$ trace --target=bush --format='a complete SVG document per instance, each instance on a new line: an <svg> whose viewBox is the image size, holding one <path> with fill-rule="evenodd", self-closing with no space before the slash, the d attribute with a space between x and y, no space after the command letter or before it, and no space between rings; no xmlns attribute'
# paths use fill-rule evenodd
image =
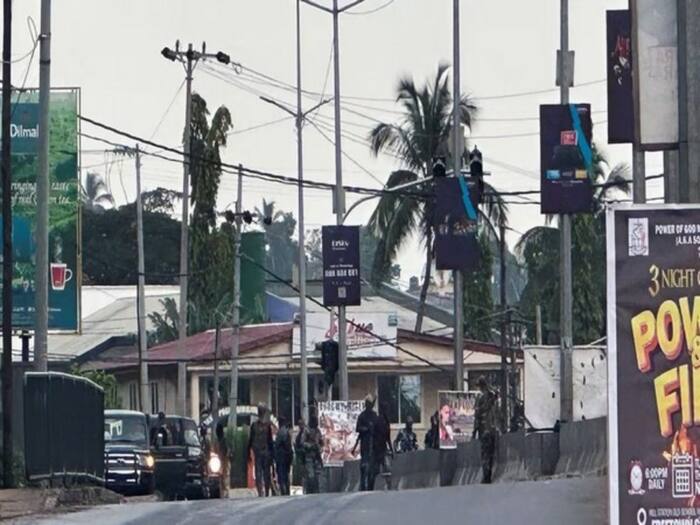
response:
<svg viewBox="0 0 700 525"><path fill-rule="evenodd" d="M248 451L247 449L250 429L245 425L234 430L227 427L224 434L231 468L230 469L230 479L232 488L243 488L247 487L247 475Z"/></svg>

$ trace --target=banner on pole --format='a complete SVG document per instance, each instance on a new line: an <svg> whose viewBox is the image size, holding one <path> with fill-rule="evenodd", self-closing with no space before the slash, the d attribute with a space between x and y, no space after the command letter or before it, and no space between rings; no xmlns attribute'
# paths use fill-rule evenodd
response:
<svg viewBox="0 0 700 525"><path fill-rule="evenodd" d="M472 177L463 177L461 183L458 178L440 178L436 180L435 190L436 194L435 215L436 226L435 231L435 252L436 270L458 270L467 271L477 269L480 257L480 249L478 241L478 217L477 212L480 199L480 184ZM472 213L473 217L468 216Z"/></svg>
<svg viewBox="0 0 700 525"><path fill-rule="evenodd" d="M592 212L592 189L591 174L593 158L591 146L592 132L591 111L590 104L571 104L567 105L540 105L541 199L541 214L566 214Z"/></svg>
<svg viewBox="0 0 700 525"><path fill-rule="evenodd" d="M342 467L344 461L351 461L359 458L360 446L356 447L355 454L351 453L358 435L355 431L358 417L363 409L363 401L326 401L317 403L319 419L319 426L324 440L322 456L324 466Z"/></svg>
<svg viewBox="0 0 700 525"><path fill-rule="evenodd" d="M649 523L700 523L700 510L697 506L700 488L700 206L668 206L637 205L609 209L607 213L607 291L609 431L608 435L610 523L630 524Z"/></svg>
<svg viewBox="0 0 700 525"><path fill-rule="evenodd" d="M50 101L49 176L50 180L49 215L49 329L75 331L79 330L79 305L81 276L79 227L80 199L78 172L78 119L79 89L51 90ZM36 224L36 191L39 145L39 115L38 90L30 90L13 96L11 123L12 171L13 285L13 328L33 328L35 315Z"/></svg>
<svg viewBox="0 0 700 525"><path fill-rule="evenodd" d="M634 98L632 69L634 65L632 50L630 12L626 10L608 10L606 14L607 51L608 143L634 143Z"/></svg>
<svg viewBox="0 0 700 525"><path fill-rule="evenodd" d="M470 440L474 427L475 405L478 392L449 391L438 391L439 419L439 443L440 449L455 449L458 444Z"/></svg>
<svg viewBox="0 0 700 525"><path fill-rule="evenodd" d="M322 226L323 277L323 300L324 306L345 306L361 304L360 255L359 226Z"/></svg>

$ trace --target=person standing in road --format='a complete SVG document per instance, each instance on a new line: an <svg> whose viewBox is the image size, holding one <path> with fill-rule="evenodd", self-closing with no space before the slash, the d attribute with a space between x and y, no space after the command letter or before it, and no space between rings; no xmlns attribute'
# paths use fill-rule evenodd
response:
<svg viewBox="0 0 700 525"><path fill-rule="evenodd" d="M271 462L273 455L272 425L269 420L269 414L265 406L261 404L258 407L258 419L251 425L248 446L248 456L252 448L255 461L255 479L257 491L259 497L269 497L271 488Z"/></svg>
<svg viewBox="0 0 700 525"><path fill-rule="evenodd" d="M492 483L492 473L496 442L497 430L497 395L490 387L485 377L481 375L477 381L477 385L481 393L476 401L475 408L475 426L472 438L478 435L481 447L481 457L483 477L482 483Z"/></svg>
<svg viewBox="0 0 700 525"><path fill-rule="evenodd" d="M391 440L391 428L389 420L386 414L387 413L386 406L382 405L379 413L375 427L374 444L374 468L373 473L376 478L377 473L384 478L386 490L391 490L391 463L394 455L394 451Z"/></svg>
<svg viewBox="0 0 700 525"><path fill-rule="evenodd" d="M294 452L293 483L291 484L298 486L304 486L304 478L305 464L303 442L303 436L306 425L304 419L300 418L297 423L298 425L298 431L294 440Z"/></svg>
<svg viewBox="0 0 700 525"><path fill-rule="evenodd" d="M430 429L426 432L424 442L425 449L439 449L439 418L437 410L430 418Z"/></svg>
<svg viewBox="0 0 700 525"><path fill-rule="evenodd" d="M418 450L418 446L416 434L412 431L413 424L413 420L411 416L407 416L405 423L405 427L399 431L393 445L396 453L403 453Z"/></svg>
<svg viewBox="0 0 700 525"><path fill-rule="evenodd" d="M352 450L353 456L359 442L361 455L360 468L361 473L360 482L360 491L369 491L373 490L375 477L374 444L375 428L377 424L377 414L373 411L374 401L373 396L369 395L365 398L364 404L365 408L358 418L356 428L358 434L358 438Z"/></svg>
<svg viewBox="0 0 700 525"><path fill-rule="evenodd" d="M292 445L292 440L288 424L284 417L279 417L279 429L276 436L274 444L275 463L280 493L282 495L290 495L290 490L289 475L294 455Z"/></svg>
<svg viewBox="0 0 700 525"><path fill-rule="evenodd" d="M318 420L316 416L311 416L308 427L304 429L302 440L304 453L305 469L304 484L305 494L310 494L319 493L320 489L320 480L323 465L322 456L323 440L320 429L318 427Z"/></svg>

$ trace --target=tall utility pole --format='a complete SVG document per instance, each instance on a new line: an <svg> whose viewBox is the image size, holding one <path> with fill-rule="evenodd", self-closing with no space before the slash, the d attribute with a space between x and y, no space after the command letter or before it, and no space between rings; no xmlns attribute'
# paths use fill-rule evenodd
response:
<svg viewBox="0 0 700 525"><path fill-rule="evenodd" d="M501 375L500 388L503 432L507 429L508 421L508 365L507 361L508 345L507 333L508 327L508 320L507 312L508 310L506 288L506 262L505 258L506 250L506 245L505 236L506 230L504 224L499 224L499 254L500 276L500 296L501 318L500 328L501 360Z"/></svg>
<svg viewBox="0 0 700 525"><path fill-rule="evenodd" d="M230 64L230 57L221 51L215 54L206 53L204 43L201 52L193 50L193 44L189 44L186 52L180 51L178 40L174 50L165 47L161 52L162 56L169 60L182 62L186 77L186 92L184 142L182 209L180 255L180 285L178 331L178 352L181 356L185 354L185 340L187 336L188 280L189 266L188 262L189 250L189 199L191 151L191 112L193 72L199 60L214 58L221 63ZM182 361L177 364L177 410L182 415L186 415L186 363Z"/></svg>
<svg viewBox="0 0 700 525"><path fill-rule="evenodd" d="M141 412L150 413L152 408L150 400L147 352L147 344L145 304L145 267L143 221L143 208L141 182L141 162L139 145L137 144L134 149L136 172L136 186L137 196L136 200L137 222L138 279L138 331L140 396Z"/></svg>
<svg viewBox="0 0 700 525"><path fill-rule="evenodd" d="M3 0L3 54L2 111L1 169L2 173L2 208L3 238L3 271L2 304L3 308L2 321L2 339L3 343L2 364L3 454L2 460L3 470L3 487L8 488L14 487L13 464L13 399L12 340L12 221L11 198L11 143L10 134L11 112L11 56L12 0Z"/></svg>
<svg viewBox="0 0 700 525"><path fill-rule="evenodd" d="M455 176L461 176L461 163L464 144L460 129L460 96L461 92L460 65L460 35L459 0L453 0L453 131L453 168ZM462 272L454 269L453 273L454 293L454 316L455 320L454 337L454 356L455 390L464 391L463 348L463 337L464 333L463 322L463 293L464 295Z"/></svg>
<svg viewBox="0 0 700 525"><path fill-rule="evenodd" d="M47 349L48 319L48 287L49 265L48 257L49 249L49 193L50 189L49 174L49 115L50 93L50 52L51 30L51 0L42 0L41 4L40 37L40 73L39 106L40 110L39 123L39 151L37 179L37 212L35 286L35 332L34 355L35 367L37 371L47 371L48 366Z"/></svg>
<svg viewBox="0 0 700 525"><path fill-rule="evenodd" d="M230 409L228 423L229 428L237 429L238 378L238 362L240 343L240 270L241 248L242 222L242 193L243 189L242 178L242 166L239 165L238 172L238 179L237 198L235 206L234 249L234 292L232 318L231 365L230 374L229 405Z"/></svg>
<svg viewBox="0 0 700 525"><path fill-rule="evenodd" d="M335 138L335 165L336 185L334 195L334 211L337 225L342 225L345 213L345 196L342 182L341 118L340 95L340 71L338 19L339 14L363 2L365 0L356 0L339 9L337 0L333 0L333 8L329 9L311 0L301 0L307 4L332 14L333 18L333 44L334 66L334 114L335 128L334 132ZM339 368L338 372L339 384L339 392L341 400L349 400L349 391L347 357L347 351L346 306L338 306L338 322Z"/></svg>
<svg viewBox="0 0 700 525"><path fill-rule="evenodd" d="M220 321L217 316L215 331L214 356L214 368L213 391L211 408L212 426L215 432L217 427L219 410L219 391L220 385L219 362L220 334Z"/></svg>
<svg viewBox="0 0 700 525"><path fill-rule="evenodd" d="M560 367L560 421L571 422L573 418L573 392L572 359L573 330L572 321L572 269L571 246L571 216L563 213L559 216L560 230L560 341L561 348ZM560 58L559 69L561 73L560 100L561 104L569 104L570 71L574 70L567 67L569 50L568 15L568 0L561 0L560 15Z"/></svg>

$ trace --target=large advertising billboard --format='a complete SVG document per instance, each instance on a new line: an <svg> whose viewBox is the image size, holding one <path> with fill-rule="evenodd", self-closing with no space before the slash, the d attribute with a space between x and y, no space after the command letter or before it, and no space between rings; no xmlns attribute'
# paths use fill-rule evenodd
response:
<svg viewBox="0 0 700 525"><path fill-rule="evenodd" d="M678 31L677 0L634 0L630 2L632 22L633 50L635 65L633 71L636 81L636 112L637 116L636 141L643 150L665 150L677 148L679 138L678 67Z"/></svg>
<svg viewBox="0 0 700 525"><path fill-rule="evenodd" d="M475 178L458 177L460 178L437 178L435 188L436 196L435 215L436 219L435 234L435 252L436 270L456 270L469 271L477 268L480 256L480 249L477 237L478 229L478 207L480 199L480 184Z"/></svg>
<svg viewBox="0 0 700 525"><path fill-rule="evenodd" d="M592 188L591 175L593 162L591 143L592 133L591 110L589 104L568 104L564 105L540 105L541 209L542 214L565 214L590 212L592 208Z"/></svg>
<svg viewBox="0 0 700 525"><path fill-rule="evenodd" d="M634 143L634 123L633 60L631 38L631 27L630 12L626 10L608 10L606 14L606 25L607 39L606 54L607 68L608 130L608 143Z"/></svg>
<svg viewBox="0 0 700 525"><path fill-rule="evenodd" d="M700 206L668 206L637 205L610 209L607 213L608 358L610 523L633 524L700 523L700 503Z"/></svg>
<svg viewBox="0 0 700 525"><path fill-rule="evenodd" d="M324 466L337 467L342 467L344 461L359 459L360 446L354 447L357 440L356 426L358 417L363 409L363 401L327 401L318 403L319 426L324 440L322 452L322 458ZM353 448L356 449L353 455Z"/></svg>
<svg viewBox="0 0 700 525"><path fill-rule="evenodd" d="M324 306L361 305L360 259L360 243L359 226L322 226L323 277L323 300Z"/></svg>
<svg viewBox="0 0 700 525"><path fill-rule="evenodd" d="M50 96L49 174L50 178L49 226L49 329L75 331L79 329L80 255L79 229L80 201L78 170L78 115L79 90L53 90ZM36 182L38 169L39 127L38 91L32 90L18 94L13 101L11 118L13 235L13 328L33 328L35 315L36 221Z"/></svg>

